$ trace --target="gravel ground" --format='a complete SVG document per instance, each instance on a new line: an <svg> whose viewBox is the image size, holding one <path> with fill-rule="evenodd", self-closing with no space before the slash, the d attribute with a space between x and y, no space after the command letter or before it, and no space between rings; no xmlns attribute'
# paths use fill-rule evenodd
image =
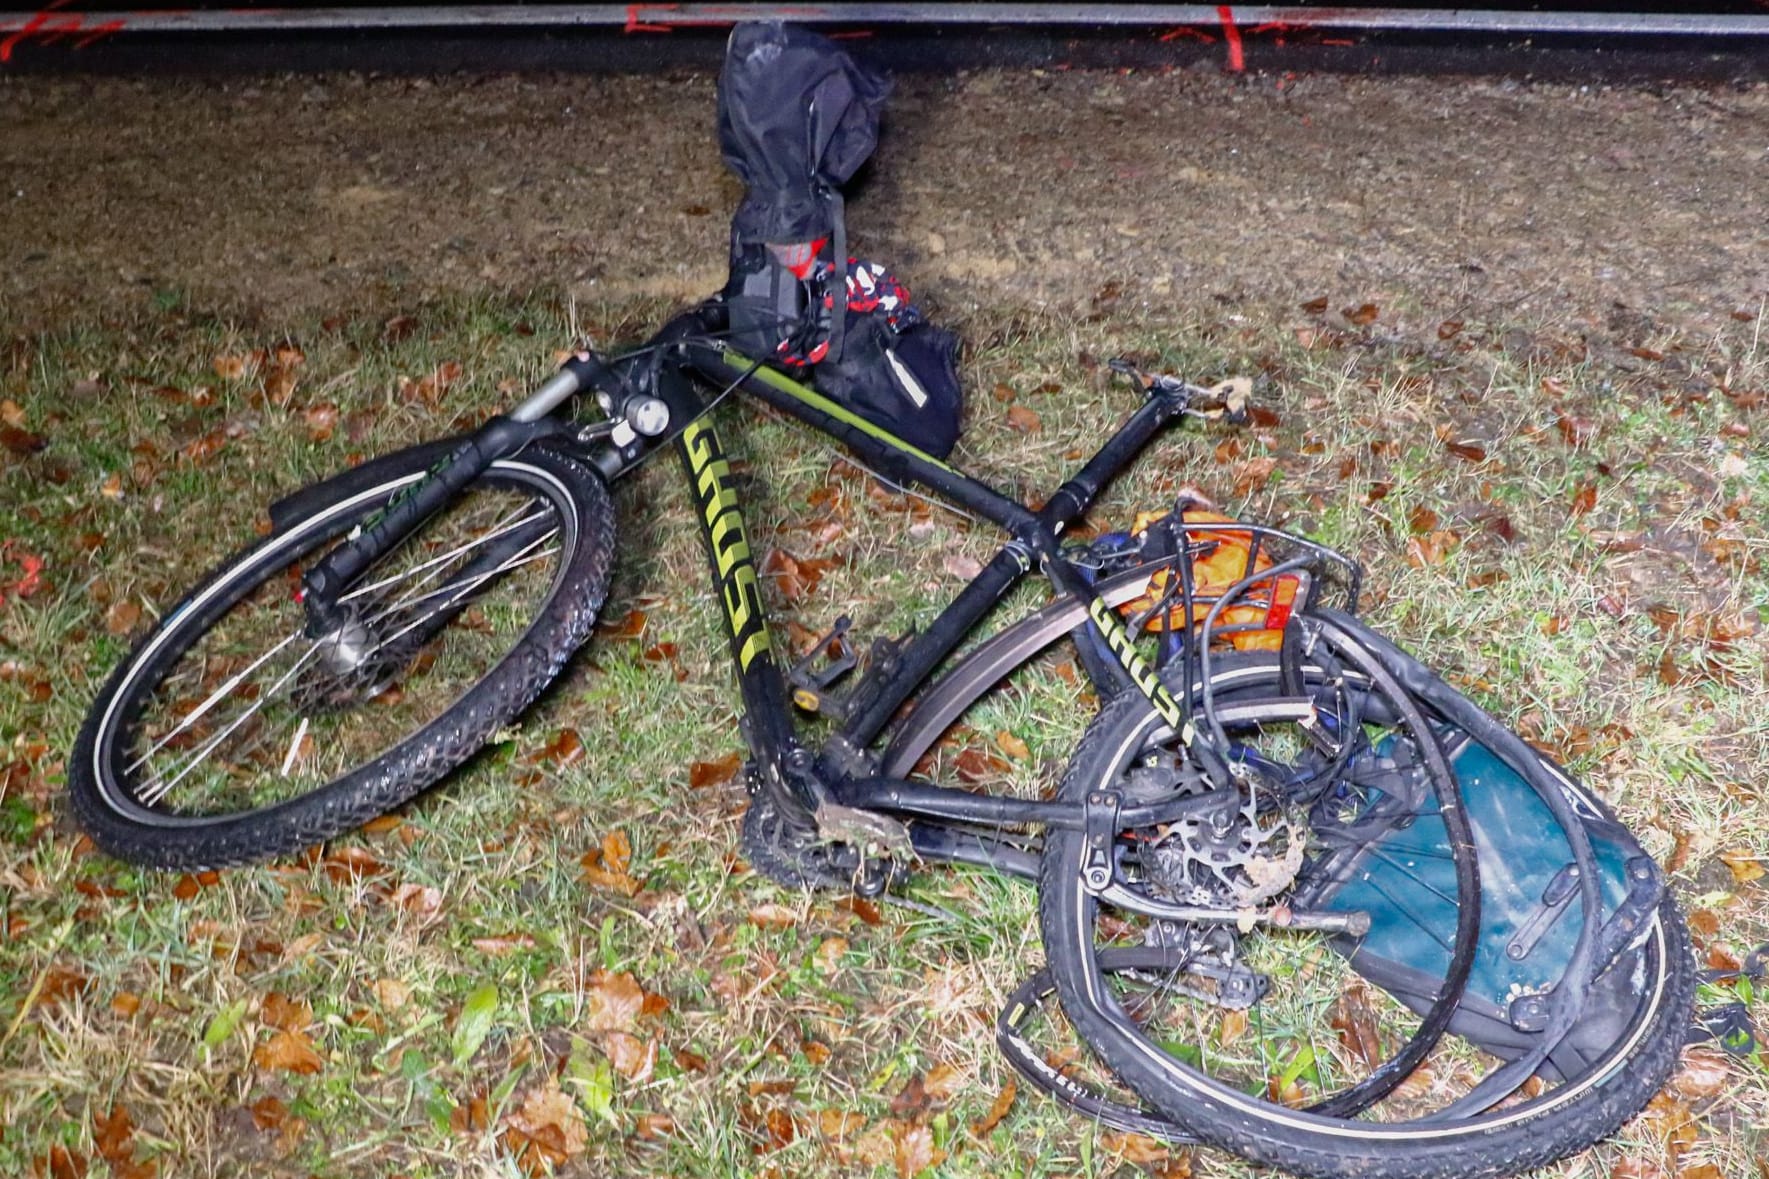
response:
<svg viewBox="0 0 1769 1179"><path fill-rule="evenodd" d="M1580 87L1473 79L1223 76L1214 68L1164 72L990 72L904 80L892 102L883 148L850 207L852 240L950 313L970 307L1088 308L1101 297L1246 311L1312 299L1430 316L1501 312L1513 319L1602 319L1623 311L1698 332L1769 293L1769 87ZM106 316L175 297L245 320L402 308L447 291L565 289L581 299L655 293L690 299L720 282L726 216L739 194L712 143L712 77L453 76L421 80L338 75L204 81L1 77L0 322L17 331Z"/></svg>

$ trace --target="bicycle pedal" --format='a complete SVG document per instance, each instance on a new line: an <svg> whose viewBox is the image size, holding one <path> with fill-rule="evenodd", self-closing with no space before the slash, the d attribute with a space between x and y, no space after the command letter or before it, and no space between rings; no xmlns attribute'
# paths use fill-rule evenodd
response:
<svg viewBox="0 0 1769 1179"><path fill-rule="evenodd" d="M793 703L805 712L826 714L839 719L845 714L845 701L830 692L830 688L857 665L857 660L847 643L841 641L851 627L851 619L845 615L838 618L833 625L804 656L794 662L787 672Z"/></svg>

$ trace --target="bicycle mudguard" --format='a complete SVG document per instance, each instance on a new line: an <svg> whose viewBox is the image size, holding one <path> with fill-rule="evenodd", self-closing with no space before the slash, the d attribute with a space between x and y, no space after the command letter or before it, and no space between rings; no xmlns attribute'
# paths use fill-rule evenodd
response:
<svg viewBox="0 0 1769 1179"><path fill-rule="evenodd" d="M1516 1059L1536 1046L1547 1023L1548 999L1565 975L1583 924L1576 867L1569 839L1534 786L1491 750L1457 730L1446 741L1478 849L1481 890L1481 930L1478 953L1449 1030L1504 1059ZM1371 930L1361 939L1335 941L1355 970L1414 1011L1427 1010L1437 993L1451 957L1440 939L1456 918L1454 871L1436 801L1426 798L1412 821L1396 823L1371 840L1331 857L1319 876L1298 893L1310 908L1369 913ZM1589 838L1597 867L1603 914L1598 965L1576 1026L1550 1051L1543 1072L1564 1078L1582 1075L1621 1036L1638 1002L1643 948L1632 935L1658 905L1664 886L1652 859L1625 828L1592 806L1564 774L1542 762L1574 805Z"/></svg>
<svg viewBox="0 0 1769 1179"><path fill-rule="evenodd" d="M414 455L420 456L422 465L428 468L454 452L469 435L461 433L383 455L347 469L322 481L303 487L272 503L268 510L273 527L279 529L310 514L318 508L349 496L354 491L375 486L384 481L388 471L406 469Z"/></svg>

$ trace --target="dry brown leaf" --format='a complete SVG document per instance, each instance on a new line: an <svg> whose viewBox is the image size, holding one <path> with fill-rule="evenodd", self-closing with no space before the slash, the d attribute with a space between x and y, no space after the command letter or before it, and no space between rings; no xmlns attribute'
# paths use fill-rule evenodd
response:
<svg viewBox="0 0 1769 1179"><path fill-rule="evenodd" d="M1593 510L1597 501L1597 490L1595 484L1585 483L1576 490L1571 500L1570 511L1571 518L1578 519Z"/></svg>
<svg viewBox="0 0 1769 1179"><path fill-rule="evenodd" d="M1109 1132L1102 1136L1101 1144L1108 1151L1131 1163L1145 1166L1162 1163L1168 1158L1168 1148L1158 1140L1142 1134Z"/></svg>
<svg viewBox="0 0 1769 1179"><path fill-rule="evenodd" d="M1385 1059L1374 1012L1367 989L1360 980L1346 988L1334 1004L1330 1014L1329 1024L1338 1034L1340 1042L1348 1054L1367 1070L1374 1069Z"/></svg>
<svg viewBox="0 0 1769 1179"><path fill-rule="evenodd" d="M1012 771L1010 763L978 746L971 746L961 750L955 760L955 769L960 780L969 783L980 783L998 779Z"/></svg>
<svg viewBox="0 0 1769 1179"><path fill-rule="evenodd" d="M312 1025L313 1019L310 1005L304 1001L292 1000L279 992L270 992L262 1002L259 1015L262 1022L268 1026L292 1032L301 1032Z"/></svg>
<svg viewBox="0 0 1769 1179"><path fill-rule="evenodd" d="M792 1117L784 1110L776 1107L767 1110L764 1119L768 1140L767 1148L771 1150L779 1150L791 1144L797 1138L797 1129Z"/></svg>
<svg viewBox="0 0 1769 1179"><path fill-rule="evenodd" d="M384 873L386 869L375 855L366 849L358 846L346 846L329 851L321 861L323 869L328 878L337 883L344 884L353 883L361 878L376 876Z"/></svg>
<svg viewBox="0 0 1769 1179"><path fill-rule="evenodd" d="M656 1039L643 1041L628 1032L610 1032L604 1039L602 1046L613 1068L623 1076L636 1083L644 1083L652 1077L655 1067L658 1049Z"/></svg>
<svg viewBox="0 0 1769 1179"><path fill-rule="evenodd" d="M1300 309L1306 313L1316 315L1324 313L1329 305L1329 298L1323 295L1300 304Z"/></svg>
<svg viewBox="0 0 1769 1179"><path fill-rule="evenodd" d="M1438 530L1408 539L1406 554L1408 563L1415 568L1442 565L1459 542L1459 534L1449 530Z"/></svg>
<svg viewBox="0 0 1769 1179"><path fill-rule="evenodd" d="M1010 731L1002 730L996 733L996 742L999 748L1010 757L1020 761L1027 760L1030 756L1030 751L1025 741Z"/></svg>
<svg viewBox="0 0 1769 1179"><path fill-rule="evenodd" d="M567 727L557 730L543 748L531 754L525 759L531 764L544 764L562 768L572 765L582 760L586 753L581 737L575 729Z"/></svg>
<svg viewBox="0 0 1769 1179"><path fill-rule="evenodd" d="M125 636L135 628L141 617L142 608L134 602L126 599L114 602L105 614L105 628L111 635Z"/></svg>
<svg viewBox="0 0 1769 1179"><path fill-rule="evenodd" d="M832 936L823 939L813 953L813 958L819 972L826 976L833 975L840 967L841 960L851 947L847 939L839 936Z"/></svg>
<svg viewBox="0 0 1769 1179"><path fill-rule="evenodd" d="M754 907L749 911L748 920L758 927L777 930L789 928L797 923L797 914L791 909L777 903L769 902Z"/></svg>
<svg viewBox="0 0 1769 1179"><path fill-rule="evenodd" d="M411 989L407 984L397 979L385 978L376 981L371 987L378 1003L389 1011L396 1011L402 1009L410 999Z"/></svg>
<svg viewBox="0 0 1769 1179"><path fill-rule="evenodd" d="M929 1069L924 1079L924 1090L934 1102L945 1104L953 1100L970 1082L970 1076L957 1066L950 1063L940 1063Z"/></svg>
<svg viewBox="0 0 1769 1179"><path fill-rule="evenodd" d="M536 941L532 935L520 932L514 932L503 934L473 938L471 944L482 953L492 956L503 956L521 949L530 949L535 947Z"/></svg>
<svg viewBox="0 0 1769 1179"><path fill-rule="evenodd" d="M698 761L691 764L689 774L689 786L694 789L701 789L712 786L725 784L733 779L742 765L743 757L741 753L733 752L724 757L709 761Z"/></svg>
<svg viewBox="0 0 1769 1179"><path fill-rule="evenodd" d="M648 617L645 611L638 609L631 609L618 620L598 622L597 629L599 633L609 638L638 638L645 632Z"/></svg>
<svg viewBox="0 0 1769 1179"><path fill-rule="evenodd" d="M901 1123L883 1120L855 1139L852 1145L852 1155L855 1160L867 1167L874 1168L891 1164L895 1158L896 1144L895 1132Z"/></svg>
<svg viewBox="0 0 1769 1179"><path fill-rule="evenodd" d="M649 1141L656 1141L675 1135L675 1125L672 1118L666 1114L650 1112L640 1114L635 1120L635 1132L639 1138Z"/></svg>
<svg viewBox="0 0 1769 1179"><path fill-rule="evenodd" d="M1226 1047L1232 1044L1244 1034L1248 1026L1248 1021L1244 1011L1230 1008L1223 1011L1220 1021L1217 1036L1219 1045Z"/></svg>
<svg viewBox="0 0 1769 1179"><path fill-rule="evenodd" d="M971 1124L971 1132L978 1138L986 1137L1000 1122L1010 1110L1017 1096L1017 1083L1010 1077L995 1098L983 1118Z"/></svg>
<svg viewBox="0 0 1769 1179"><path fill-rule="evenodd" d="M629 972L613 973L599 969L592 974L585 990L585 1027L592 1031L631 1031L644 1008L646 995Z"/></svg>
<svg viewBox="0 0 1769 1179"><path fill-rule="evenodd" d="M1024 434L1040 433L1042 427L1040 416L1030 408L1017 404L1009 406L1006 416L1007 423L1011 429Z"/></svg>
<svg viewBox="0 0 1769 1179"><path fill-rule="evenodd" d="M588 1146L588 1130L583 1116L575 1102L561 1090L556 1080L549 1076L544 1085L528 1092L520 1108L507 1117L501 1141L526 1171L533 1175L583 1154Z"/></svg>
<svg viewBox="0 0 1769 1179"><path fill-rule="evenodd" d="M54 1145L49 1148L46 1154L33 1160L33 1171L41 1179L85 1179L88 1167L86 1156L73 1152L61 1145Z"/></svg>
<svg viewBox="0 0 1769 1179"><path fill-rule="evenodd" d="M919 1123L902 1127L896 1135L893 1156L896 1171L899 1179L912 1179L943 1161L946 1155L935 1148L931 1126Z"/></svg>
<svg viewBox="0 0 1769 1179"><path fill-rule="evenodd" d="M307 1074L318 1073L323 1065L323 1059L304 1032L276 1030L268 1041L254 1049L252 1060L255 1067Z"/></svg>
<svg viewBox="0 0 1769 1179"><path fill-rule="evenodd" d="M398 886L388 896L389 902L400 909L422 920L430 920L438 915L442 906L443 896L439 888L407 882Z"/></svg>
<svg viewBox="0 0 1769 1179"><path fill-rule="evenodd" d="M865 1124L865 1117L856 1111L827 1108L818 1112L818 1129L825 1138L840 1141L850 1136Z"/></svg>
<svg viewBox="0 0 1769 1179"><path fill-rule="evenodd" d="M635 896L643 884L629 873L632 853L630 838L623 829L617 829L604 835L600 847L590 849L579 859L585 875L593 884L628 897Z"/></svg>
<svg viewBox="0 0 1769 1179"><path fill-rule="evenodd" d="M1375 303L1366 302L1354 308L1348 308L1342 309L1342 313L1353 326L1367 326L1379 319L1379 308Z"/></svg>
<svg viewBox="0 0 1769 1179"><path fill-rule="evenodd" d="M883 919L881 910L875 902L868 898L856 896L844 896L832 902L832 907L850 912L864 924L870 926L879 926Z"/></svg>
<svg viewBox="0 0 1769 1179"><path fill-rule="evenodd" d="M892 1117L901 1119L915 1117L926 1111L932 1102L926 1089L924 1077L920 1072L911 1075L889 1104L889 1111Z"/></svg>
<svg viewBox="0 0 1769 1179"><path fill-rule="evenodd" d="M1264 487L1277 467L1277 458L1269 456L1246 460L1236 465L1234 477L1234 492L1236 496L1245 497Z"/></svg>
<svg viewBox="0 0 1769 1179"><path fill-rule="evenodd" d="M1728 1062L1724 1055L1711 1049L1693 1046L1684 1049L1681 1066L1668 1083L1668 1088L1679 1096L1692 1101L1716 1096L1729 1084L1731 1077Z"/></svg>
<svg viewBox="0 0 1769 1179"><path fill-rule="evenodd" d="M1740 884L1749 883L1763 878L1767 871L1764 865L1764 857L1755 855L1747 848L1733 848L1719 852L1719 858L1730 871L1735 882Z"/></svg>

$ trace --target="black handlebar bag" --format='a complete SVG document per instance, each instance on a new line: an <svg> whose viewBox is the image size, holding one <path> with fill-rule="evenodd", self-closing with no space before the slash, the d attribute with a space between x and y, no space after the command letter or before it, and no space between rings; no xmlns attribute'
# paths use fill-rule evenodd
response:
<svg viewBox="0 0 1769 1179"><path fill-rule="evenodd" d="M820 391L928 453L944 457L956 440L962 406L956 368L956 337L925 322L906 305L880 307L870 288L882 269L849 256L841 189L876 148L879 117L890 83L821 35L776 23L744 23L732 32L718 86L718 135L722 156L747 189L732 221L729 277L723 295L735 348L805 374Z"/></svg>

